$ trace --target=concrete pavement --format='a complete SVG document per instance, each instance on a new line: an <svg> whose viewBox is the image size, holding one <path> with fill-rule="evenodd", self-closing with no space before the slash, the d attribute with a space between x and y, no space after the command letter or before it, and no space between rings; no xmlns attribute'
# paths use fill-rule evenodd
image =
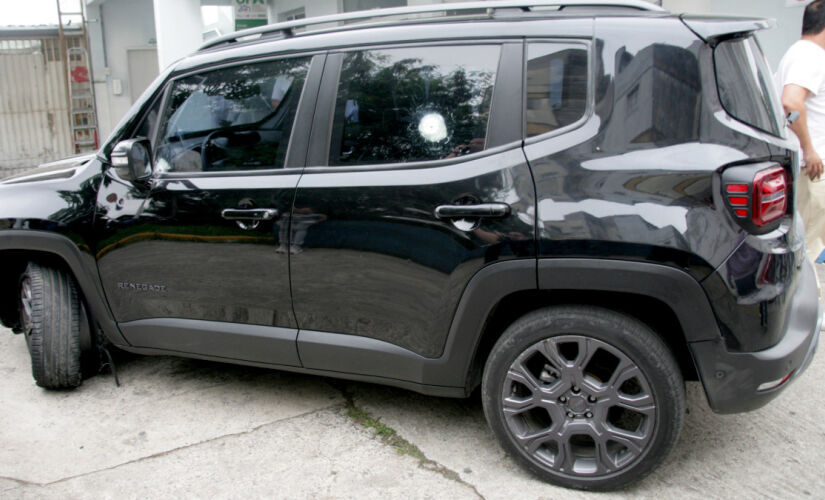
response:
<svg viewBox="0 0 825 500"><path fill-rule="evenodd" d="M91 378L75 391L49 392L34 386L24 339L0 328L0 498L170 498L177 497L252 498L585 498L589 495L544 484L519 468L499 447L487 427L479 399L453 400L428 397L397 389L245 367L167 357L119 356L120 389L107 374ZM709 411L698 383L688 384L688 413L680 441L666 462L642 483L625 492L597 495L601 498L821 498L825 487L825 394L825 354L820 352L807 372L767 407L748 414L720 416Z"/></svg>

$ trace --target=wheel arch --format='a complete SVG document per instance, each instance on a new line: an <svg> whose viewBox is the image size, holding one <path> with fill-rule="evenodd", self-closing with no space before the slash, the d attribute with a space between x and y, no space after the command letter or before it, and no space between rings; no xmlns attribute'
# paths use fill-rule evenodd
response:
<svg viewBox="0 0 825 500"><path fill-rule="evenodd" d="M539 259L536 270L536 287L504 292L488 309L477 335L467 367L465 387L467 392L474 390L480 382L484 364L494 344L507 327L518 318L534 310L553 305L592 305L621 312L646 324L664 340L678 360L684 379L697 380L696 368L688 346L689 342L714 339L720 336L715 317L701 285L685 271L658 264L602 259ZM483 285L504 289L493 280L485 279L478 283L471 282L462 301L479 293L471 289Z"/></svg>
<svg viewBox="0 0 825 500"><path fill-rule="evenodd" d="M113 320L102 291L93 255L82 251L77 244L65 236L44 231L30 230L5 230L0 233L0 258L4 264L0 276L0 317L5 325L13 325L15 320L12 316L17 308L11 309L9 304L16 304L17 288L17 281L30 260L60 268L71 273L92 316L109 340L118 345L128 345Z"/></svg>

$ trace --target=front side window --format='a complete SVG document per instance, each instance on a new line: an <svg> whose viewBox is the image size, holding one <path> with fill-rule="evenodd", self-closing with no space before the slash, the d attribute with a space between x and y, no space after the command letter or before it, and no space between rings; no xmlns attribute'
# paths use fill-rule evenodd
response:
<svg viewBox="0 0 825 500"><path fill-rule="evenodd" d="M329 159L329 165L360 165L435 160L460 156L484 150L492 94L501 47L494 45L471 46L441 46L383 49L355 52L345 54L339 82Z"/></svg>
<svg viewBox="0 0 825 500"><path fill-rule="evenodd" d="M717 83L720 100L727 113L742 122L779 137L782 133L780 125L780 117L784 116L767 62L754 38L749 37L724 41L718 45L714 51L714 59Z"/></svg>
<svg viewBox="0 0 825 500"><path fill-rule="evenodd" d="M587 52L584 46L537 42L528 44L526 80L526 136L530 137L550 132L574 123L584 116L587 102L588 74Z"/></svg>
<svg viewBox="0 0 825 500"><path fill-rule="evenodd" d="M162 172L192 172L234 170L272 169L283 167L289 138L310 59L297 58L251 64L216 70L183 78L174 82L164 114L160 137L155 150L156 170Z"/></svg>

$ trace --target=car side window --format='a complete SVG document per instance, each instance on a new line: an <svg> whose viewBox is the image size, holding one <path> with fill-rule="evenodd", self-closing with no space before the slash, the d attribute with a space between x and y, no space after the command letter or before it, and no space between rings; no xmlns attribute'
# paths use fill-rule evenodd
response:
<svg viewBox="0 0 825 500"><path fill-rule="evenodd" d="M308 57L248 64L215 70L181 78L173 83L163 117L159 139L155 151L155 169L160 172L189 172L283 168L288 142L310 61Z"/></svg>
<svg viewBox="0 0 825 500"><path fill-rule="evenodd" d="M538 42L528 44L527 53L526 90L526 136L530 137L546 133L573 124L585 114L587 101L588 73L587 50L581 45Z"/></svg>
<svg viewBox="0 0 825 500"><path fill-rule="evenodd" d="M722 41L714 50L714 62L716 73L718 90L721 103L730 115L745 123L776 136L782 136L783 125L777 118L785 115L772 79L772 74L762 51L755 39L751 37Z"/></svg>
<svg viewBox="0 0 825 500"><path fill-rule="evenodd" d="M501 48L496 45L460 45L378 49L346 53L344 58L338 86L328 165L360 165L435 160L460 156L480 151L485 148L486 132L491 100Z"/></svg>

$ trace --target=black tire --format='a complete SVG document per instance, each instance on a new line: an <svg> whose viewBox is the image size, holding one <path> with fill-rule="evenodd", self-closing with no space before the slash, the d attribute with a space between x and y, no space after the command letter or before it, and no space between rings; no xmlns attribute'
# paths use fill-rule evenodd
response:
<svg viewBox="0 0 825 500"><path fill-rule="evenodd" d="M548 482L566 487L587 490L604 490L620 488L643 478L662 462L676 443L685 413L684 383L676 360L664 342L648 327L635 319L607 309L587 306L554 306L532 312L515 321L500 337L486 362L482 385L482 401L487 420L501 445L526 468Z"/></svg>
<svg viewBox="0 0 825 500"><path fill-rule="evenodd" d="M81 322L82 306L72 277L63 271L53 268L30 263L21 277L20 296L21 324L31 358L33 376L38 386L50 389L62 389L73 388L81 385L83 378L81 360Z"/></svg>

